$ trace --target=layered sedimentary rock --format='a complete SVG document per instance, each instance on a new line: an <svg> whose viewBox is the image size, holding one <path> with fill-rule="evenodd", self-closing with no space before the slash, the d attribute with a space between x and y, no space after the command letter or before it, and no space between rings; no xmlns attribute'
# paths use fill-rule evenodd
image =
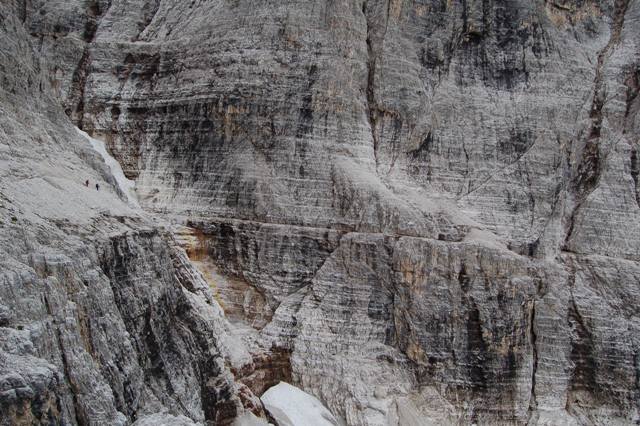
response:
<svg viewBox="0 0 640 426"><path fill-rule="evenodd" d="M232 371L239 383L257 394L280 380L291 380L323 401L336 417L354 425L434 423L629 424L638 421L640 332L638 318L640 233L638 192L640 4L637 0L329 1L168 0L32 2L16 2L17 18L43 59L48 84L74 124L104 141L135 184L143 209L187 226L183 244L227 314L240 330L254 361ZM172 414L197 417L172 407Z"/></svg>
<svg viewBox="0 0 640 426"><path fill-rule="evenodd" d="M250 411L264 415L256 396L235 380L232 371L253 362L243 342L234 336L207 282L190 262L169 231L138 209L130 207L102 158L74 128L52 92L47 69L16 13L3 4L0 14L0 42L2 46L0 106L0 425L36 424L189 424L200 423L231 424L236 417Z"/></svg>

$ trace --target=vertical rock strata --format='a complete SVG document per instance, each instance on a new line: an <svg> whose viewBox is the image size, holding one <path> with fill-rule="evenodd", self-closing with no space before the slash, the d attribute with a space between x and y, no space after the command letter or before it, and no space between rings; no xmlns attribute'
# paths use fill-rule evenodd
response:
<svg viewBox="0 0 640 426"><path fill-rule="evenodd" d="M280 380L292 381L321 400L348 425L449 424L636 424L639 420L640 283L639 122L640 4L637 0L333 0L51 1L29 0L2 5L3 37L11 42L2 57L3 105L32 105L35 91L49 92L42 108L65 109L68 117L41 110L24 114L18 107L1 122L4 164L31 164L37 153L74 151L60 141L66 119L105 142L136 186L141 204L148 214L182 223L177 244L166 233L132 213L105 214L74 224L53 222L54 214L47 211L26 239L7 232L0 326L10 329L2 344L0 393L6 419L128 422L162 411L196 421L227 422L247 409L261 415L255 396ZM4 229L25 232L10 220L13 197L26 187L16 166L3 175ZM25 83L15 76L25 44L39 59L36 80ZM20 145L13 144L18 125L42 114ZM59 235L66 247L55 251L49 235ZM193 265L172 245L183 244Z"/></svg>

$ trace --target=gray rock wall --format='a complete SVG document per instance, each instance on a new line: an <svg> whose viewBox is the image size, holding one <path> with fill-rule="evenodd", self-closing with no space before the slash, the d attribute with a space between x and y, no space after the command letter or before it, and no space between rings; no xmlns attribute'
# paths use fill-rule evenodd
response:
<svg viewBox="0 0 640 426"><path fill-rule="evenodd" d="M184 418L184 423L229 424L248 407L263 415L260 405L251 406L252 392L235 381L232 371L253 361L241 340L231 337L231 330L208 284L177 245L169 231L141 211L128 207L101 157L91 149L87 141L74 130L56 97L47 71L49 64L26 31L13 5L0 7L0 43L3 47L0 74L0 212L0 425L42 424L85 424L122 425L147 419Z"/></svg>
<svg viewBox="0 0 640 426"><path fill-rule="evenodd" d="M247 1L243 0L15 2L15 27L4 30L10 35L24 26L41 61L40 78L75 124L104 141L133 180L145 211L190 225L197 239L183 244L237 327L255 326L243 335L255 359L278 360L278 373L269 373L259 361L231 372L257 394L276 377L288 377L321 399L337 416L354 425L402 424L414 418L438 424L631 424L639 420L638 258L640 238L638 191L640 4L637 0L594 1L490 0ZM160 402L175 414L198 418L178 394ZM164 324L165 311L158 312L161 341L193 347ZM155 393L166 395L166 366L152 380ZM144 256L130 265L136 278L151 260ZM171 312L181 299L169 291L164 307ZM102 272L118 283L120 274L102 264ZM136 320L132 336L145 335L144 323ZM144 358L152 349L145 341L135 349ZM53 383L42 394L45 402L58 392ZM108 263L117 260L118 244L109 250ZM155 294L157 284L146 283L144 293ZM196 381L182 380L178 388L195 387ZM126 293L115 305L131 306Z"/></svg>

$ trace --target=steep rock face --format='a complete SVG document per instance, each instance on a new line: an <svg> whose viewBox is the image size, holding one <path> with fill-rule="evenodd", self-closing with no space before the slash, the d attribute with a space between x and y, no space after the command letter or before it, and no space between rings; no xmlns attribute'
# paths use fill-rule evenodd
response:
<svg viewBox="0 0 640 426"><path fill-rule="evenodd" d="M134 180L144 209L187 220L196 240L184 243L232 319L253 325L246 337L266 359L288 359L276 375L255 366L238 373L256 393L264 389L252 377L264 375L275 381L288 375L350 424L396 424L423 418L438 423L633 423L639 419L638 254L640 250L638 188L638 84L640 3L636 0L584 1L466 0L268 1L223 0L182 2L158 0L78 2L22 1L21 18L49 63L51 82L72 121L104 141Z"/></svg>
<svg viewBox="0 0 640 426"><path fill-rule="evenodd" d="M262 415L260 404L250 405L255 396L235 380L231 371L253 361L241 341L231 336L231 330L209 286L175 242L171 234L140 211L129 206L102 159L74 129L51 90L46 59L39 56L16 11L16 4L3 4L0 13L0 43L3 47L0 71L0 219L0 424L121 424L157 424L161 422L229 424L249 408Z"/></svg>
<svg viewBox="0 0 640 426"><path fill-rule="evenodd" d="M225 348L219 348L226 332L221 314L214 302L207 303L200 293L208 290L192 276L176 276L179 270L188 273L178 255L168 253L165 240L156 230L123 233L113 236L97 253L89 247L79 247L71 253L44 247L32 247L32 254L22 254L26 264L6 262L4 266L2 300L9 308L9 318L3 326L7 334L3 349L12 362L5 366L8 376L2 377L11 382L12 364L32 375L28 363L47 362L51 377L24 377L25 383L17 382L4 391L3 406L14 415L2 420L10 422L48 422L76 423L100 422L123 424L149 413L166 411L184 414L195 420L231 421L242 408L234 389L233 378L224 363ZM56 384L52 401L42 401L42 389L50 381ZM11 228L8 236L15 237Z"/></svg>

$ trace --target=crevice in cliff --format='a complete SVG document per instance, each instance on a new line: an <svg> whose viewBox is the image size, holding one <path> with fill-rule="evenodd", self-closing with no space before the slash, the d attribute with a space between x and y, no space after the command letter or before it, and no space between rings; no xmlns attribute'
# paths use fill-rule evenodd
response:
<svg viewBox="0 0 640 426"><path fill-rule="evenodd" d="M457 195L457 199L460 199L465 192L464 196L471 194L473 192L493 178L493 175L490 174L481 184L476 187L472 189L471 186L471 182L469 178L470 170L469 155L464 138L461 142L462 146L462 151L464 155L465 161L465 170L464 175L465 179L460 188Z"/></svg>
<svg viewBox="0 0 640 426"><path fill-rule="evenodd" d="M571 332L570 349L571 347L570 357L573 367L569 374L568 393L565 408L571 415L575 413L574 405L581 405L581 399L579 395L585 391L599 399L600 391L600 385L597 381L596 376L598 365L594 353L594 340L589 322L583 315L576 299L575 290L577 272L574 257L570 256L566 260L569 274L567 285L569 292L569 297L567 311L567 322Z"/></svg>
<svg viewBox="0 0 640 426"><path fill-rule="evenodd" d="M362 5L362 12L365 18L367 27L366 41L367 49L367 73L366 94L368 123L370 127L373 144L373 151L376 168L376 172L379 165L379 159L380 137L378 130L380 111L376 101L375 91L376 79L376 70L382 55L382 51L387 31L391 4L390 0L386 0L386 13L384 27L381 35L376 34L377 27L372 21L375 16L369 16L375 13L369 10L369 0L365 0Z"/></svg>
<svg viewBox="0 0 640 426"><path fill-rule="evenodd" d="M488 351L489 343L485 340L483 330L483 321L480 315L480 311L474 299L470 296L465 295L464 300L467 310L465 321L466 335L467 340L466 343L466 373L469 380L469 384L474 391L484 393L489 386L489 382L491 374L487 365Z"/></svg>
<svg viewBox="0 0 640 426"><path fill-rule="evenodd" d="M529 210L531 214L530 226L533 230L536 216L536 201L535 194L531 177L528 168L526 164L522 164L522 168L519 168L519 170L524 177L528 190L527 195L529 203ZM530 255L534 255L531 252Z"/></svg>
<svg viewBox="0 0 640 426"><path fill-rule="evenodd" d="M86 47L79 62L72 76L71 87L68 95L66 113L72 121L79 129L83 129L82 117L84 113L84 94L86 82L88 65L89 65L89 48Z"/></svg>
<svg viewBox="0 0 640 426"><path fill-rule="evenodd" d="M640 65L636 65L636 69L632 69L625 81L625 84L627 88L626 99L625 113L624 117L623 134L625 134L629 131L630 119L634 118L640 110Z"/></svg>
<svg viewBox="0 0 640 426"><path fill-rule="evenodd" d="M581 314L576 302L575 298L572 293L568 314L568 320L575 336L571 343L571 352L570 356L574 366L573 370L570 375L568 401L568 405L571 406L573 402L571 399L573 393L581 391L586 391L594 395L598 395L600 387L596 379L596 372L598 363L594 355L594 346L593 337L589 325Z"/></svg>
<svg viewBox="0 0 640 426"><path fill-rule="evenodd" d="M584 202L597 187L601 177L604 160L603 153L600 148L600 140L604 116L603 110L607 99L606 87L603 74L606 62L615 46L619 43L627 9L630 0L615 0L613 19L610 37L604 48L598 53L595 72L593 95L589 117L592 122L580 154L580 159L576 170L571 180L571 189L575 197L576 203L570 214L568 230L564 239L563 250L570 251L570 240L574 231L576 218Z"/></svg>
<svg viewBox="0 0 640 426"><path fill-rule="evenodd" d="M638 158L638 154L635 145L631 145L631 156L630 160L631 164L631 168L630 173L634 183L634 193L637 205L640 207L639 179L640 171L640 159Z"/></svg>
<svg viewBox="0 0 640 426"><path fill-rule="evenodd" d="M28 9L30 5L30 0L23 0L19 18L22 23L26 23L27 18L28 14Z"/></svg>
<svg viewBox="0 0 640 426"><path fill-rule="evenodd" d="M378 153L377 114L375 107L375 95L374 91L376 59L372 44L372 41L369 32L369 28L367 28L367 39L366 39L368 59L367 60L367 78L366 97L367 101L369 125L371 130L371 134L373 142L373 150L376 169L379 167ZM366 1L363 5L363 12L366 18Z"/></svg>
<svg viewBox="0 0 640 426"><path fill-rule="evenodd" d="M85 43L84 49L80 60L74 71L71 82L71 86L65 104L66 106L65 111L71 120L79 129L83 130L83 121L85 106L85 93L90 64L91 64L91 45L95 38L97 32L99 19L106 11L101 10L98 0L91 0L88 5L86 11L87 19L82 36Z"/></svg>
<svg viewBox="0 0 640 426"><path fill-rule="evenodd" d="M531 384L531 393L529 407L529 420L533 416L537 409L536 382L536 377L539 359L537 344L537 336L535 324L536 320L536 301L534 300L532 304L529 321L530 325L529 334L530 343L532 350L532 361Z"/></svg>
<svg viewBox="0 0 640 426"><path fill-rule="evenodd" d="M43 300L48 314L52 319L54 326L57 344L64 375L64 380L71 391L72 400L74 413L72 413L79 424L88 424L87 420L81 405L78 399L79 390L72 379L71 372L64 345L62 340L62 336L58 322L55 317L48 298L43 295Z"/></svg>
<svg viewBox="0 0 640 426"><path fill-rule="evenodd" d="M88 420L78 399L79 390L75 384L71 377L71 371L65 350L62 341L60 329L56 326L56 332L58 347L60 352L60 356L63 366L64 375L71 390L73 403L74 413L79 424L89 424Z"/></svg>

